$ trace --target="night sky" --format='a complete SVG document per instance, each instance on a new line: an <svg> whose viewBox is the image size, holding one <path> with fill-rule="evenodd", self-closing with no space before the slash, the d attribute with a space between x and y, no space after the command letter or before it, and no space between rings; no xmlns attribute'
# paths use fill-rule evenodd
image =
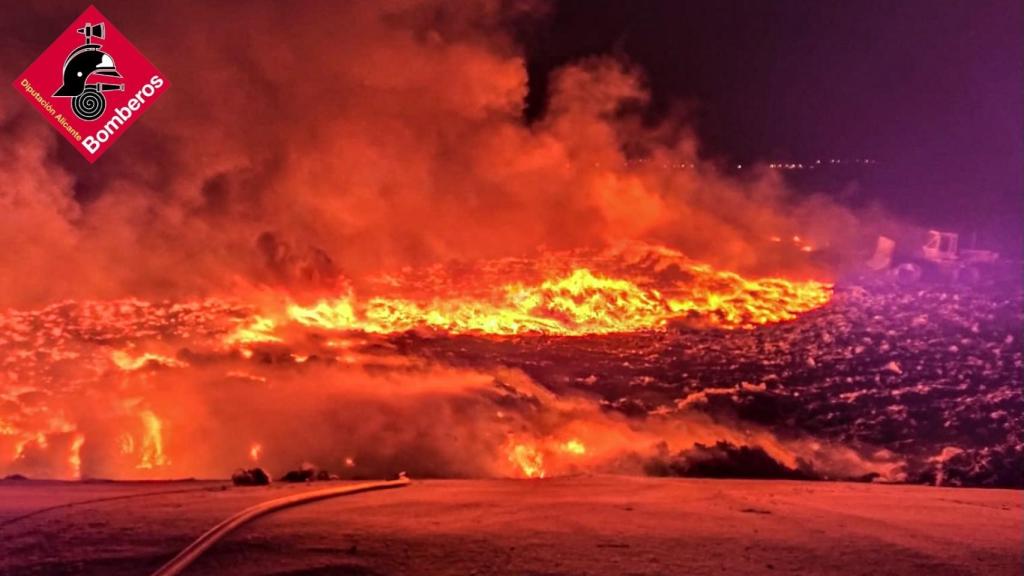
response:
<svg viewBox="0 0 1024 576"><path fill-rule="evenodd" d="M876 201L924 226L941 226L978 235L1006 251L1019 250L1022 204L1022 86L1022 15L1021 2L928 0L874 1L691 1L567 0L557 3L548 18L521 34L528 53L531 88L528 116L542 115L548 70L589 55L613 53L626 57L645 71L653 96L654 115L682 107L698 129L705 156L730 164L758 161L812 161L818 158L873 158L880 163L868 169L836 175L824 188L853 187L853 201Z"/></svg>

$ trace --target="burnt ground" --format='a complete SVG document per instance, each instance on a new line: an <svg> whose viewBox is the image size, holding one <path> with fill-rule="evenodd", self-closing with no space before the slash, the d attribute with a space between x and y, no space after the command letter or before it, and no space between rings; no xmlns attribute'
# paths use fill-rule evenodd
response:
<svg viewBox="0 0 1024 576"><path fill-rule="evenodd" d="M1020 573L1022 516L1020 492L848 483L583 476L541 480L425 480L401 489L339 498L286 510L258 519L216 544L183 573L193 576L221 574L294 576L415 574L424 576L502 574L522 576L713 574L844 576L874 575L1007 576ZM232 488L215 482L86 484L31 481L0 481L0 573L11 576L148 575L215 523L255 503L323 486L283 484L254 488ZM49 510L7 525L12 517L55 504L84 500L92 502Z"/></svg>
<svg viewBox="0 0 1024 576"><path fill-rule="evenodd" d="M887 285L838 287L832 303L791 322L742 331L673 326L668 332L584 337L529 336L501 339L405 334L392 340L401 351L458 366L507 366L520 369L555 392L583 391L600 398L603 407L639 418L663 408L685 407L708 412L718 419L758 423L785 437L811 436L834 441L865 451L889 450L907 461L906 480L913 483L1016 488L1024 486L1024 455L1022 383L1022 299L1020 289L955 289L941 285L908 290ZM653 473L793 477L808 476L795 471L766 472L754 462L740 463L738 469L712 471L661 467ZM757 459L763 454L740 454L741 446L696 447L724 453L731 461ZM762 470L748 475L744 466Z"/></svg>

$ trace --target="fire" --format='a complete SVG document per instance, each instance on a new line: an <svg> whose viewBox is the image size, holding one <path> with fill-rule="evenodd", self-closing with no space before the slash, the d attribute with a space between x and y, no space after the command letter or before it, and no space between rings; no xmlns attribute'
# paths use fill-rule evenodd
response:
<svg viewBox="0 0 1024 576"><path fill-rule="evenodd" d="M809 243L799 235L793 235L791 238L791 245L800 251L806 253L810 253L816 250L815 246ZM767 238L774 243L781 243L784 241L780 236L774 235Z"/></svg>
<svg viewBox="0 0 1024 576"><path fill-rule="evenodd" d="M586 452L586 448L584 444L577 439L570 439L561 446L563 451L571 454L580 455L584 455Z"/></svg>
<svg viewBox="0 0 1024 576"><path fill-rule="evenodd" d="M374 295L361 302L352 291L339 298L322 299L308 306L292 303L286 307L289 321L321 330L391 333L423 328L455 334L467 333L503 336L531 333L571 336L662 330L675 320L697 321L723 328L747 328L770 323L792 320L800 314L826 304L831 298L831 284L813 280L792 280L776 277L752 279L690 260L666 247L645 247L640 256L632 256L648 266L653 260L655 269L640 269L637 263L610 262L610 257L583 258L573 254L552 254L536 266L540 279L509 281L516 271L501 274L501 262L482 269L479 275L459 278L459 283L432 270L423 271L421 278L380 278L377 283L388 294ZM424 296L403 294L424 281L440 285L441 291ZM508 268L523 268L513 261ZM619 270L598 271L599 267ZM494 276L499 283L488 283ZM581 266L587 259L591 265Z"/></svg>
<svg viewBox="0 0 1024 576"><path fill-rule="evenodd" d="M134 439L132 435L125 433L118 436L117 441L121 454L126 455L134 454L135 446Z"/></svg>
<svg viewBox="0 0 1024 576"><path fill-rule="evenodd" d="M228 344L246 344L276 342L280 342L282 340L273 334L276 327L274 320L257 315L242 324L230 335L224 340Z"/></svg>
<svg viewBox="0 0 1024 576"><path fill-rule="evenodd" d="M577 438L571 438L563 442L559 442L552 438L548 438L532 441L516 440L510 436L504 448L508 460L513 466L513 474L520 477L541 479L551 475L553 466L555 474L571 469L570 461L583 456L587 453L586 445ZM567 456L570 460L563 460L560 456Z"/></svg>
<svg viewBox="0 0 1024 576"><path fill-rule="evenodd" d="M252 298L241 292L233 299L207 298L190 301L153 303L137 300L64 302L37 310L0 312L7 360L0 374L0 401L17 403L40 390L84 387L87 382L111 394L111 429L95 430L87 418L77 418L77 402L93 402L90 394L63 402L58 395L0 418L0 466L75 478L83 473L80 451L88 440L90 453L117 455L100 468L87 464L85 473L130 476L141 471L169 473L173 461L182 466L189 460L167 449L188 443L171 435L185 432L189 426L154 411L171 392L158 384L218 373L223 363L223 377L273 390L268 384L281 375L262 370L288 362L313 370L367 364L399 370L416 367L417 359L365 346L377 336L427 329L440 334L465 334L495 338L535 335L574 337L667 330L676 322L739 330L791 319L828 303L833 292L828 282L779 278L750 278L694 261L664 246L634 245L620 249L584 252L546 252L529 259L507 259L409 269L346 283L342 294L303 304L277 289L260 288ZM603 443L585 430L551 436L523 434L493 449L499 471L528 479L568 473L604 453ZM262 443L254 441L238 455L260 463L265 455ZM345 468L356 468L354 457L341 460ZM252 369L240 365L251 360Z"/></svg>
<svg viewBox="0 0 1024 576"><path fill-rule="evenodd" d="M147 366L158 365L168 367L183 367L185 363L172 358L152 353L144 353L138 356L133 357L128 352L118 350L111 354L111 361L120 369L126 371L131 371L138 370Z"/></svg>
<svg viewBox="0 0 1024 576"><path fill-rule="evenodd" d="M715 270L706 265L695 265L694 269L706 275L707 281L703 289L695 289L689 292L685 298L674 298L669 301L669 307L675 314L694 313L721 325L731 327L750 327L795 319L798 315L826 304L831 299L831 285L814 280L795 282L780 278L771 278L748 280L735 273Z"/></svg>
<svg viewBox="0 0 1024 576"><path fill-rule="evenodd" d="M150 469L170 465L170 460L164 452L163 425L160 419L150 410L144 410L139 414L144 427L141 449L141 460L136 468L143 469Z"/></svg>
<svg viewBox="0 0 1024 576"><path fill-rule="evenodd" d="M75 479L81 479L81 449L85 442L85 437L80 433L76 433L72 441L68 461Z"/></svg>
<svg viewBox="0 0 1024 576"><path fill-rule="evenodd" d="M358 330L377 333L390 333L425 327L452 333L477 333L503 335L536 332L569 335L598 334L662 328L669 312L667 304L656 291L642 289L627 280L603 277L581 267L564 277L547 280L536 286L510 284L502 287L503 296L496 301L454 298L422 304L407 299L378 297L370 299L361 314L357 314L352 295L332 302L323 300L308 308L293 304L288 309L289 317L298 324L330 330Z"/></svg>
<svg viewBox="0 0 1024 576"><path fill-rule="evenodd" d="M541 451L534 445L514 442L516 441L510 437L506 446L508 460L513 464L522 477L527 478L536 478L540 479L545 477L544 457Z"/></svg>

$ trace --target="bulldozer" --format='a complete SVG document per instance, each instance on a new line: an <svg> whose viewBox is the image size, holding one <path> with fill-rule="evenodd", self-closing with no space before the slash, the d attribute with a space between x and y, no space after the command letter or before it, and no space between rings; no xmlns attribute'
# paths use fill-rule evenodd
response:
<svg viewBox="0 0 1024 576"><path fill-rule="evenodd" d="M991 270L999 258L999 254L990 250L960 249L958 233L935 230L928 230L924 244L911 250L902 249L895 240L885 236L879 236L874 254L865 264L870 271L890 273L896 282L903 285L913 285L923 282L940 282L964 285L976 285L991 276Z"/></svg>

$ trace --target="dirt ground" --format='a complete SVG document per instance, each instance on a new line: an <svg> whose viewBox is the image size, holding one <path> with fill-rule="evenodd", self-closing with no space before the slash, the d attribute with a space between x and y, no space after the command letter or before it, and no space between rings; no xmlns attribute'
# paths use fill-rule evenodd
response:
<svg viewBox="0 0 1024 576"><path fill-rule="evenodd" d="M801 574L806 575L1017 575L1022 567L1022 491L843 483L604 477L600 476L539 480L420 480L405 488L339 498L303 506L258 519L217 544L187 570L185 574L280 575L451 575L492 574L529 575ZM149 574L216 522L254 503L327 485L278 485L256 488L233 488L219 482L85 484L29 481L0 481L0 573L6 575Z"/></svg>

